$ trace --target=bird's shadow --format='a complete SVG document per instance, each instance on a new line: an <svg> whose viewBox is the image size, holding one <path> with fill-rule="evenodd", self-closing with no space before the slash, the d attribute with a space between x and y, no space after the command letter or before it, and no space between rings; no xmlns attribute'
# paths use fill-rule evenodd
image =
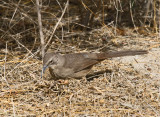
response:
<svg viewBox="0 0 160 117"><path fill-rule="evenodd" d="M112 73L112 70L111 69L107 69L105 70L104 70L92 73L87 74L86 77L87 81L91 81L95 78L98 78L105 73Z"/></svg>

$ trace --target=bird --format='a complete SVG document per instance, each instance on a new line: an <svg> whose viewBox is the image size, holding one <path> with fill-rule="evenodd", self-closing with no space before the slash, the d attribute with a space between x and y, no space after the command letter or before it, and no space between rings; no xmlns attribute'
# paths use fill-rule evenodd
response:
<svg viewBox="0 0 160 117"><path fill-rule="evenodd" d="M109 58L127 56L131 56L147 54L149 52L146 50L127 50L123 51L113 51L109 52L91 53L88 52L84 53L80 53L62 54L52 52L48 53L45 54L43 59L43 63L42 74L46 72L45 71L48 67L51 75L52 76L53 76L55 80L60 79L65 79L72 78L79 79L86 76L90 71L95 64L99 63L104 60Z"/></svg>

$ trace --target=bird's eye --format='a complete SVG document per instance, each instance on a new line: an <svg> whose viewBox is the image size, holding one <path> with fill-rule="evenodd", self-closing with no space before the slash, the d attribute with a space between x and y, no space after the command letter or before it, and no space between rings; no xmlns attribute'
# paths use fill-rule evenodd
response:
<svg viewBox="0 0 160 117"><path fill-rule="evenodd" d="M57 63L53 60L52 59L49 63L49 64L53 64L52 65Z"/></svg>
<svg viewBox="0 0 160 117"><path fill-rule="evenodd" d="M51 59L50 64L53 64L55 62L52 60Z"/></svg>

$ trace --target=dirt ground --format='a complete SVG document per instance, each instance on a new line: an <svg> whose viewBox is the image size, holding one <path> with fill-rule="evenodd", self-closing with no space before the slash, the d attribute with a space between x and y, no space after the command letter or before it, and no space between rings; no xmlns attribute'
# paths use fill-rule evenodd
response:
<svg viewBox="0 0 160 117"><path fill-rule="evenodd" d="M19 55L16 53L9 54L5 54L2 56L3 60L0 64L1 64L1 77L0 84L1 88L0 95L0 116L19 116L17 117L26 116L32 117L37 116L44 116L48 117L52 116L57 117L67 116L72 117L117 117L121 116L126 117L126 116L139 117L153 117L160 116L160 52L159 48L160 44L158 39L154 36L117 36L113 42L117 44L123 43L123 46L117 47L117 50L138 49L144 49L150 52L146 55L141 55L126 57L122 57L111 59L106 60L98 64L93 67L92 71L98 71L105 70L107 71L95 77L94 76L89 80L82 79L78 80L74 79L70 79L63 83L55 81L50 75L47 70L42 80L40 76L41 74L42 62L34 57L33 57L35 53L29 56L25 55Z"/></svg>

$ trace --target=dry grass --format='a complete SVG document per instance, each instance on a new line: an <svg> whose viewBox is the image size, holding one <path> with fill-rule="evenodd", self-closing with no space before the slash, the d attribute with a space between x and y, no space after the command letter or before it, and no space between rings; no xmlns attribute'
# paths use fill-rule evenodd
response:
<svg viewBox="0 0 160 117"><path fill-rule="evenodd" d="M133 116L134 117L156 117L160 116L160 52L159 48L160 44L153 32L154 32L150 26L156 23L156 13L156 5L158 8L158 2L155 6L152 2L138 1L134 2L125 0L119 1L102 1L101 5L98 0L92 1L88 1L78 2L74 0L70 0L69 6L65 13L63 19L60 18L63 11L66 0L47 1L43 1L41 12L42 17L43 31L46 43L50 38L52 41L48 47L53 51L59 51L62 53L70 53L86 51L89 52L99 52L108 50L127 49L144 49L149 50L149 54L142 56L115 58L111 60L106 60L101 63L94 66L93 71L102 71L106 70L112 72L105 72L88 80L82 79L81 80L71 79L63 83L53 80L47 71L42 80L41 78L42 61L36 56L41 45L38 34L37 17L37 13L35 3L33 0L14 1L10 0L6 1L1 1L0 10L1 8L0 41L0 88L0 117L9 116L19 117L24 116L32 117L39 116L44 116L48 117L52 116L59 117L67 116L72 117L127 117ZM85 16L87 8L93 11L90 15L94 14L94 18L89 19L89 25L86 25L90 31L86 30L80 31L84 28L82 24L86 24L80 20L86 20ZM60 19L61 21L56 30L55 25ZM52 36L54 28L56 31L53 38L50 37ZM135 26L136 31L133 31L133 23ZM140 5L146 3L145 8ZM144 25L149 23L148 28ZM144 27L137 27L142 25L143 23ZM154 6L154 9L148 6ZM83 7L85 3L87 6Z"/></svg>
<svg viewBox="0 0 160 117"><path fill-rule="evenodd" d="M106 69L111 69L112 73L104 73L93 79L94 80L87 81L84 79L79 80L71 79L63 84L52 79L50 79L50 76L47 71L43 79L40 78L41 68L41 61L37 59L31 57L25 60L23 55L21 55L21 58L16 55L6 55L7 60L6 63L1 61L1 75L2 77L0 83L1 88L0 97L0 116L67 116L87 117L106 116L160 116L160 91L159 70L160 66L159 61L158 49L157 47L157 52L155 49L151 49L151 52L147 55L143 56L129 57L118 58L111 60L106 60L99 64L94 66L93 70L98 71ZM133 40L124 38L120 41L127 41L130 43L138 43L140 45L145 42L145 46L150 45L151 48L154 41L153 45L157 45L155 40L150 41L146 41L146 38L140 39L141 43L138 38ZM131 48L135 46L135 44L130 44ZM157 78L155 74L155 73L158 73ZM138 45L135 47L140 48ZM150 61L150 63L146 62ZM4 58L6 57L2 56Z"/></svg>

